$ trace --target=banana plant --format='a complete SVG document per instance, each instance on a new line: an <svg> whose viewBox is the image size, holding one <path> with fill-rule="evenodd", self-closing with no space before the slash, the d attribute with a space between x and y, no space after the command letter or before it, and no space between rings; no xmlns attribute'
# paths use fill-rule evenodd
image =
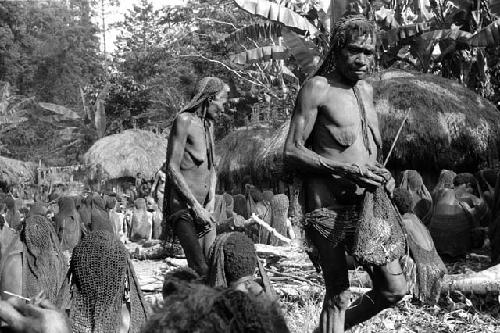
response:
<svg viewBox="0 0 500 333"><path fill-rule="evenodd" d="M240 44L251 40L257 47L238 53L230 55L230 59L234 64L243 65L265 63L269 61L275 61L280 64L281 72L289 78L296 78L289 68L284 65L284 61L292 56L301 72L308 75L316 68L320 58L320 49L312 40L328 40L323 23L317 15L313 21L305 15L309 13L325 13L323 9L314 7L313 2L281 1L277 3L264 0L233 0L240 8L261 19L268 19L263 22L259 22L239 29L228 36L223 41L229 44ZM273 45L261 46L256 44L265 40ZM294 10L300 10L300 14Z"/></svg>
<svg viewBox="0 0 500 333"><path fill-rule="evenodd" d="M315 37L319 32L319 31L309 20L290 9L280 5L280 4L274 2L263 0L234 0L235 3L242 9L254 15L256 15L272 21L280 23L290 28Z"/></svg>

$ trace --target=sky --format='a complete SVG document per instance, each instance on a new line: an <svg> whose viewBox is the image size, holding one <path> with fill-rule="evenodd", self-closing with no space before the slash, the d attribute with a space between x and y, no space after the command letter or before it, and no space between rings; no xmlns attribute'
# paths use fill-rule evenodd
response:
<svg viewBox="0 0 500 333"><path fill-rule="evenodd" d="M139 4L140 0L120 0L120 7L108 7L105 11L105 17L106 25L108 26L112 23L117 22L123 19L125 13L127 13L129 9L132 9L134 4ZM113 52L115 48L114 43L119 32L117 28L111 29L107 28L106 35L106 50L108 54ZM187 0L149 0L150 4L151 2L156 10L166 5L172 5L172 6L185 4ZM99 16L94 17L94 21L101 27L102 23L102 18L99 14ZM102 40L102 34L101 37L101 50L103 49Z"/></svg>

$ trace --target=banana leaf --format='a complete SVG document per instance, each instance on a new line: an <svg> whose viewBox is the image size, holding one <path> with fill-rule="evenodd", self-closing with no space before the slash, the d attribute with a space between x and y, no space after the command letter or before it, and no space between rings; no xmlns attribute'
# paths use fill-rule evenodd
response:
<svg viewBox="0 0 500 333"><path fill-rule="evenodd" d="M494 47L500 45L500 20L498 20L493 22L469 38L468 44L473 47Z"/></svg>
<svg viewBox="0 0 500 333"><path fill-rule="evenodd" d="M420 23L416 23L403 26L396 27L391 29L387 31L381 31L379 34L379 39L383 46L387 49L396 45L402 40L419 35L419 34L423 34L430 30L430 25L425 22Z"/></svg>
<svg viewBox="0 0 500 333"><path fill-rule="evenodd" d="M281 36L282 25L274 22L267 22L263 23L258 23L247 26L237 30L223 40L228 43L232 42L239 43L247 39L247 38L255 40L264 39L275 39Z"/></svg>
<svg viewBox="0 0 500 333"><path fill-rule="evenodd" d="M62 118L74 120L79 119L80 117L77 113L63 106L50 103L42 102L38 102L39 106L43 108L43 109L54 113L61 116Z"/></svg>
<svg viewBox="0 0 500 333"><path fill-rule="evenodd" d="M287 8L283 7L276 3L264 0L234 0L235 3L242 9L250 13L251 14L260 16L275 22L280 23L290 28L296 29L302 32L306 32L314 36L319 33L318 29L304 17Z"/></svg>
<svg viewBox="0 0 500 333"><path fill-rule="evenodd" d="M235 54L230 55L230 61L236 64L242 65L251 64L259 62L263 62L271 60L282 60L287 58L288 54L286 48L282 46L266 46L252 49Z"/></svg>
<svg viewBox="0 0 500 333"><path fill-rule="evenodd" d="M471 33L461 30L457 29L443 29L441 30L434 30L423 34L419 36L425 40L433 41L437 42L438 41L447 39L454 40L458 42L468 43L469 39L473 36Z"/></svg>
<svg viewBox="0 0 500 333"><path fill-rule="evenodd" d="M318 50L316 46L311 42L306 41L305 39L292 31L284 29L282 34L283 40L289 52L295 59L297 63L306 74L310 74L311 72L315 70L320 60L320 55Z"/></svg>
<svg viewBox="0 0 500 333"><path fill-rule="evenodd" d="M499 16L500 16L500 0L490 0L489 3L489 8L491 13L496 15Z"/></svg>
<svg viewBox="0 0 500 333"><path fill-rule="evenodd" d="M28 120L28 118L20 116L14 115L9 115L5 116L0 116L0 125L9 124L16 124L21 123Z"/></svg>

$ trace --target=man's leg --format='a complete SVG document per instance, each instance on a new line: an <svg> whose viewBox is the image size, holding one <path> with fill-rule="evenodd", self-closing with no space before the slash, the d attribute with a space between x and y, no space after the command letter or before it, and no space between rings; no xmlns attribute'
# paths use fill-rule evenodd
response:
<svg viewBox="0 0 500 333"><path fill-rule="evenodd" d="M319 253L321 266L326 287L326 292L324 300L323 307L320 318L319 333L344 333L345 312L350 302L350 294L347 290L349 285L348 276L348 270L343 245L333 248L331 243L315 230L311 229L306 232L308 237L317 249Z"/></svg>
<svg viewBox="0 0 500 333"><path fill-rule="evenodd" d="M215 240L216 236L216 227L217 226L213 225L209 232L199 239L200 246L202 247L205 257L206 258L208 258L210 248Z"/></svg>
<svg viewBox="0 0 500 333"><path fill-rule="evenodd" d="M186 214L174 221L174 233L178 238L186 256L188 262L188 266L193 269L202 277L206 276L208 273L208 267L202 247L199 241L194 222L190 215Z"/></svg>
<svg viewBox="0 0 500 333"><path fill-rule="evenodd" d="M407 289L405 278L398 260L394 260L386 265L380 266L366 267L365 269L369 272L373 282L373 289L359 298L347 309L345 317L345 329L349 328L370 318L382 310L394 305L402 299L406 293Z"/></svg>

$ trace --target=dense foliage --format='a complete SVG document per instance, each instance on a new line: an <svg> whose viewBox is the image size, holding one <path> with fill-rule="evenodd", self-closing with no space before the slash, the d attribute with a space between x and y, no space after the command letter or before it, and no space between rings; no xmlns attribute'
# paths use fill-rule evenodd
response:
<svg viewBox="0 0 500 333"><path fill-rule="evenodd" d="M72 0L69 7L65 2L55 1L43 2L28 0L26 1L5 1L0 4L0 79L8 82L17 89L18 93L27 96L35 96L43 101L67 105L74 105L79 104L79 87L85 85L102 71L101 60L99 54L99 41L96 34L98 29L90 20L91 11L82 0Z"/></svg>
<svg viewBox="0 0 500 333"><path fill-rule="evenodd" d="M260 0L257 8L248 0L189 0L185 6L168 6L156 8L147 0L141 0L115 26L120 32L113 52L104 55L99 48L104 36L100 20L104 6L117 5L117 0L56 0L38 1L4 1L0 5L0 80L11 84L11 93L33 100L68 106L80 115L80 122L72 125L64 140L56 138L65 124L49 124L57 127L54 150L73 156L66 163L74 163L78 154L66 151L84 150L99 137L135 127L165 133L175 115L190 96L195 82L203 76L218 76L225 80L231 88L228 111L218 124L216 135L220 138L236 127L262 122L277 126L290 116L298 86L315 69L328 46L329 18L323 5L328 2L315 0L299 1L291 0L274 2ZM496 103L500 101L499 51L495 43L476 48L478 36L486 29L498 35L499 26L493 26L500 1L439 0L427 2L346 0L338 3L347 10L362 12L378 22L385 35L378 63L378 69L394 67L412 68L456 79ZM40 158L50 164L62 163L63 158L29 153L28 142L21 142L26 152L18 154L10 148L23 136L29 138L32 133L50 134L40 122L14 126L37 108L26 110L9 99L10 107L0 107L1 152L15 158ZM277 7L288 15L275 16ZM41 145L49 145L49 140L39 140ZM5 102L10 96L0 96ZM427 30L413 29L425 26ZM43 151L55 151L44 147Z"/></svg>

